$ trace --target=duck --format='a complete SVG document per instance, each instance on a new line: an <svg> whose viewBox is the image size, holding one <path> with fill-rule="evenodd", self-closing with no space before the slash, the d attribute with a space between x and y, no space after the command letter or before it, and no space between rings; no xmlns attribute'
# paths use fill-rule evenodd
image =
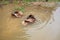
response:
<svg viewBox="0 0 60 40"><path fill-rule="evenodd" d="M15 11L12 13L12 17L13 16L17 18L19 18L23 16L23 13L20 11Z"/></svg>
<svg viewBox="0 0 60 40"><path fill-rule="evenodd" d="M24 25L26 25L34 23L36 20L36 19L33 15L29 15L22 23Z"/></svg>

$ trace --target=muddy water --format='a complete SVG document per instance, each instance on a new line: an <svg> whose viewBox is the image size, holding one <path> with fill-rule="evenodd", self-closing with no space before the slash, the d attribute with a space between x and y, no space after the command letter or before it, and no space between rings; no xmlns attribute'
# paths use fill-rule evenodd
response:
<svg viewBox="0 0 60 40"><path fill-rule="evenodd" d="M1 12L0 13L1 17L0 15L0 24L1 22L0 27L0 35L1 33L0 38L2 40L27 40L24 36L26 35L24 30L21 26L21 25L20 21L21 22L20 18L13 18L11 17L11 13L14 7L17 7L15 5L11 4L12 5L7 5L0 9ZM12 6L12 7L11 8L11 6Z"/></svg>
<svg viewBox="0 0 60 40"><path fill-rule="evenodd" d="M15 18L11 17L11 12L13 12L14 7L21 6L21 5L20 5L11 4L7 5L2 8L0 8L0 40L28 40L27 34L24 28L24 27L28 28L27 27L31 28L29 27L33 28L31 27L36 27L37 24L41 24L45 22L48 22L50 19L52 14L51 11L53 9L49 8L44 8L44 7L29 5L31 6L24 6L25 8L24 17L20 18ZM26 26L28 27L22 25L21 23L29 14L33 14L37 20L36 23L35 23L31 25Z"/></svg>
<svg viewBox="0 0 60 40"><path fill-rule="evenodd" d="M40 29L35 28L37 29L31 29L26 32L29 33L31 36L30 40L60 40L59 36L60 38L60 18L59 20L60 14L60 7L57 7L56 10L53 11L54 15L54 19L56 19L51 23L49 22L46 26L45 25L43 29L38 28ZM51 20L50 19L50 21L51 21ZM36 25L36 27L37 27L37 26ZM40 27L40 26L39 25L39 27Z"/></svg>

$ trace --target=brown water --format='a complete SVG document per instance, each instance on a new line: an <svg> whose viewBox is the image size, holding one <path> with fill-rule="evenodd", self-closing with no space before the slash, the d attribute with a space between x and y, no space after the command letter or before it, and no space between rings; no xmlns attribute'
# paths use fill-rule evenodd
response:
<svg viewBox="0 0 60 40"><path fill-rule="evenodd" d="M52 13L51 14L52 8L48 8L44 7L46 8L43 7L30 5L31 6L24 6L25 8L24 17L20 18L15 18L11 17L11 12L13 12L14 7L20 6L19 7L22 5L10 4L9 4L7 5L2 8L0 8L0 40L28 40L28 39L25 29L22 27L24 27L21 23L29 14L33 14L36 18L39 23L40 20L42 24L43 23L46 21L47 22L50 20ZM33 28L33 25L32 26Z"/></svg>

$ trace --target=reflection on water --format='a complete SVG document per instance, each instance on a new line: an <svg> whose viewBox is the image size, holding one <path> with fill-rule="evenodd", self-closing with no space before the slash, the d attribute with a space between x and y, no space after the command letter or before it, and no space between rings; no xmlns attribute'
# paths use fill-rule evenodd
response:
<svg viewBox="0 0 60 40"><path fill-rule="evenodd" d="M24 28L22 27L24 27L21 23L29 14L33 14L37 20L36 23L35 23L31 25L28 26L31 27L35 27L36 25L44 23L45 21L49 22L48 21L51 17L52 14L51 11L53 9L49 8L43 8L39 6L25 6L25 10L24 17L20 18L12 18L11 16L11 12L12 12L14 7L20 6L21 5L10 4L8 5L7 5L2 8L0 8L0 40L28 40L27 35Z"/></svg>

